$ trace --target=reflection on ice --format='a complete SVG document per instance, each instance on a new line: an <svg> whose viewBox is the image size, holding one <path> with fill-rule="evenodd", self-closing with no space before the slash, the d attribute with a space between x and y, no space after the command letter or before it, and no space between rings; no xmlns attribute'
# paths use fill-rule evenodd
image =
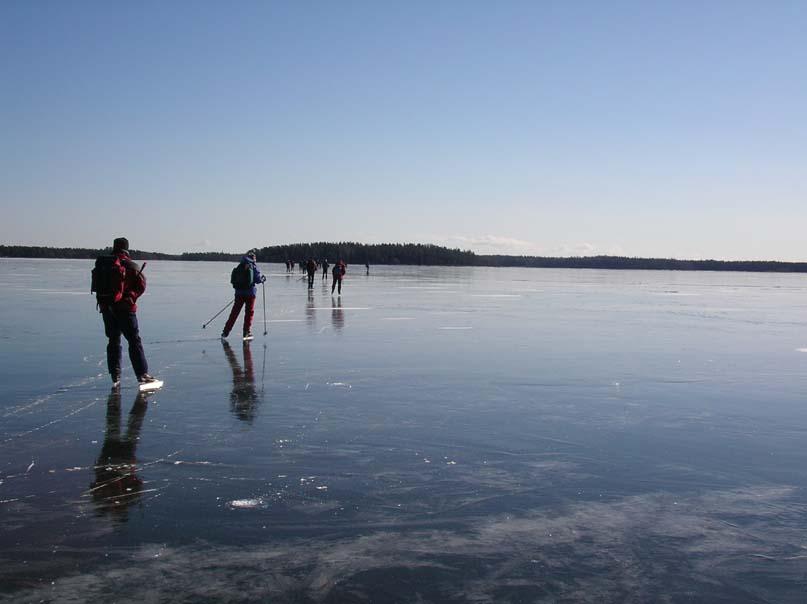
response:
<svg viewBox="0 0 807 604"><path fill-rule="evenodd" d="M143 481L138 475L136 452L143 421L147 408L146 395L138 393L128 417L126 432L121 433L121 395L119 389L113 389L107 400L106 425L106 432L102 448L94 467L94 479L87 493L92 497L99 513L107 514L119 521L126 521L128 507L137 502L143 489Z"/></svg>
<svg viewBox="0 0 807 604"><path fill-rule="evenodd" d="M232 371L232 380L233 384L230 396L231 409L234 415L239 419L250 423L254 421L260 396L255 384L255 378L251 347L251 341L244 341L242 346L243 360L243 370L231 346L226 340L222 339L222 343L226 357Z"/></svg>

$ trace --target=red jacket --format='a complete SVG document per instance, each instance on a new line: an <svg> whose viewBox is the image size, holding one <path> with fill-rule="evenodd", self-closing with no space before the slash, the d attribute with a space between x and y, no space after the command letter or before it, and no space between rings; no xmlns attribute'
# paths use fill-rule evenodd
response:
<svg viewBox="0 0 807 604"><path fill-rule="evenodd" d="M334 266L332 270L333 277L341 279L345 275L346 271L346 264L342 261L338 261Z"/></svg>
<svg viewBox="0 0 807 604"><path fill-rule="evenodd" d="M128 253L124 252L117 252L115 254L125 268L124 291L122 299L111 306L114 311L129 312L136 312L137 308L136 300L146 291L146 279L138 265L130 259Z"/></svg>

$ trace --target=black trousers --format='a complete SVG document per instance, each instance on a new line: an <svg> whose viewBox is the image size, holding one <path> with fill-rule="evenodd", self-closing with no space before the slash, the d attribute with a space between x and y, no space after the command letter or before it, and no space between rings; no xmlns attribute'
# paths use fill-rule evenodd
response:
<svg viewBox="0 0 807 604"><path fill-rule="evenodd" d="M120 374L121 362L121 334L125 337L128 343L128 351L130 360L135 373L138 378L148 372L148 367L139 332L137 318L135 312L115 311L109 308L102 311L105 333L108 339L107 352L107 362L110 375L116 376Z"/></svg>

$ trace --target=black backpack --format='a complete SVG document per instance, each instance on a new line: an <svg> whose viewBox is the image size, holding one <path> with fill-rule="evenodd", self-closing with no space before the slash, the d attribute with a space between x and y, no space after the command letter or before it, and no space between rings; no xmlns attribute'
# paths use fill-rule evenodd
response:
<svg viewBox="0 0 807 604"><path fill-rule="evenodd" d="M251 265L248 263L240 263L231 271L231 279L230 281L234 289L241 290L251 288L253 284L253 273Z"/></svg>
<svg viewBox="0 0 807 604"><path fill-rule="evenodd" d="M98 304L110 305L120 301L123 297L125 289L125 281L126 271L125 267L121 262L118 256L110 255L112 256L101 256L96 259L94 268L91 273L91 293L95 293Z"/></svg>

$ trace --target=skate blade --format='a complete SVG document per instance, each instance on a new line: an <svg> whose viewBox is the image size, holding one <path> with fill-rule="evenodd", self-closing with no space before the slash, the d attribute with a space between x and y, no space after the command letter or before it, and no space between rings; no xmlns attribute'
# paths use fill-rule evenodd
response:
<svg viewBox="0 0 807 604"><path fill-rule="evenodd" d="M157 380L155 381L139 385L139 391L144 392L156 390L162 387L165 383L161 380Z"/></svg>

